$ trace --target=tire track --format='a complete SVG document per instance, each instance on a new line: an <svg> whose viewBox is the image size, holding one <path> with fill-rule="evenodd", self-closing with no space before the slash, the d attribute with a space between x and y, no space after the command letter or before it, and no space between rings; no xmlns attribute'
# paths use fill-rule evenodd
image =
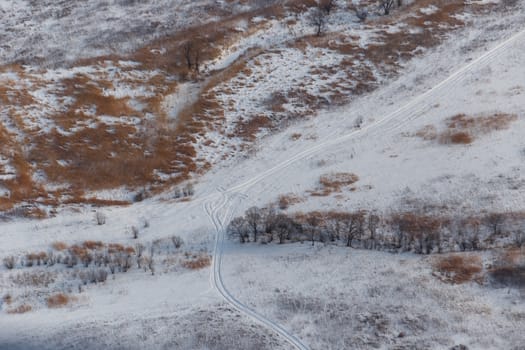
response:
<svg viewBox="0 0 525 350"><path fill-rule="evenodd" d="M233 215L232 202L225 191L220 191L221 196L217 201L218 205L214 206L214 201L209 201L204 204L204 209L212 222L217 233L215 243L212 265L211 281L213 286L227 302L240 312L246 315L256 322L272 330L281 336L291 345L297 349L302 350L306 350L309 348L296 337L280 325L259 314L244 304L229 292L224 283L221 272L223 249L225 237L225 223L229 221Z"/></svg>

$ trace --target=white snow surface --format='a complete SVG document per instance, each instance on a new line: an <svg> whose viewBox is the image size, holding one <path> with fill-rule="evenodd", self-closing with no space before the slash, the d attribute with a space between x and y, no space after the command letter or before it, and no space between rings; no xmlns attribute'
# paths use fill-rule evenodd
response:
<svg viewBox="0 0 525 350"><path fill-rule="evenodd" d="M108 223L101 226L94 223L94 210L86 207L61 207L56 217L36 222L19 219L0 223L0 257L47 250L53 242L62 241L71 244L87 240L134 244L126 230L143 217L151 224L140 233L139 241L146 242L176 234L185 240L188 247L204 247L211 252L213 233L221 235L228 220L253 205L266 205L285 192L303 196L316 186L321 175L333 172L351 172L359 175L357 190L339 197L309 198L293 207L294 210L344 209L365 208L386 211L396 207L403 198L416 198L451 205L458 210L525 210L525 194L524 179L525 155L525 71L521 63L525 50L524 16L519 11L504 18L485 18L409 64L397 79L341 108L321 111L317 116L298 122L281 132L264 137L250 157L235 157L204 175L195 186L196 195L188 202L172 201L167 194L125 207L104 208ZM426 324L436 324L439 330L435 338L424 336L431 348L448 348L456 343L463 343L474 349L500 349L521 345L514 330L524 328L523 298L514 294L507 296L500 290L492 291L475 285L445 286L432 279L426 259L409 255L400 256L335 248L309 248L300 245L240 248L232 243L220 244L216 254L225 254L221 265L224 281L217 282L217 265L198 271L160 272L154 276L139 271L121 275L79 293L80 303L64 309L50 310L43 308L21 315L8 315L0 309L0 349L60 348L82 349L111 348L195 348L191 341L173 336L179 329L185 332L214 319L207 331L239 316L271 348L288 348L286 339L269 332L281 324L284 330L314 349L325 345L326 339L316 338L311 312L320 312L304 306L298 313L281 314L273 302L274 298L285 303L288 297L296 297L300 302L321 299L319 304L327 306L326 297L337 295L350 305L355 320L370 325L370 314L405 306L395 298L408 297L417 301L408 312L409 320L388 319L394 331L404 331L409 323L417 331L418 318L427 315ZM477 137L471 145L443 145L423 140L413 135L429 123L440 127L445 119L459 113L474 115L497 112L516 114L518 119L508 128ZM31 15L31 1L0 1L0 14L7 19L13 14L27 17L28 27L57 25L52 20L42 21ZM36 40L34 36L24 37L26 30L19 23L16 35L10 35L6 45L23 40ZM161 5L188 6L189 2L158 2L159 9L148 14L154 17L168 13ZM222 288L239 302L227 307L216 291ZM0 269L0 295L9 286L3 265ZM90 43L87 35L71 35L72 47L83 48L76 40ZM2 56L7 61L24 54L3 49ZM241 304L263 316L247 318ZM291 133L314 136L291 140ZM452 298L444 308L438 303L448 296ZM345 344L333 342L333 349L346 348ZM355 119L363 117L362 127L356 128ZM98 11L106 20L112 15L106 11ZM237 340L233 348L248 348ZM430 309L435 310L435 318L425 313ZM202 313L212 316L202 319L196 316ZM70 17L78 17L75 6Z"/></svg>

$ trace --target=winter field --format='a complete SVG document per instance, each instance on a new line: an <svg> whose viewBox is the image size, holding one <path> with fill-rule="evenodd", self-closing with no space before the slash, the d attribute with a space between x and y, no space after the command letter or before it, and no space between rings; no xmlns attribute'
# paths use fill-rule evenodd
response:
<svg viewBox="0 0 525 350"><path fill-rule="evenodd" d="M395 3L389 13L377 2L317 1L0 1L0 251L0 349L525 349L525 71L521 62L525 54L525 1L498 1L419 0Z"/></svg>

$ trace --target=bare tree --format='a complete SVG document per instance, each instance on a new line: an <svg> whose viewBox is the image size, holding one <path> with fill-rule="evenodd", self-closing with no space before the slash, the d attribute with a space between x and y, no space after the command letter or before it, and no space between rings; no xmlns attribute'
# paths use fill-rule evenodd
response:
<svg viewBox="0 0 525 350"><path fill-rule="evenodd" d="M348 247L352 247L352 243L354 239L362 237L365 219L365 216L363 212L356 212L354 213L346 213L341 216L341 220L344 227L343 233L345 238L347 248Z"/></svg>
<svg viewBox="0 0 525 350"><path fill-rule="evenodd" d="M9 256L5 258L4 257L3 262L5 267L10 270L13 269L16 263L16 260L14 256Z"/></svg>
<svg viewBox="0 0 525 350"><path fill-rule="evenodd" d="M394 4L394 0L380 0L380 8L383 9L384 13L384 15L389 15L392 8Z"/></svg>
<svg viewBox="0 0 525 350"><path fill-rule="evenodd" d="M155 273L155 262L153 257L152 256L150 257L145 257L145 262L152 275L156 274Z"/></svg>
<svg viewBox="0 0 525 350"><path fill-rule="evenodd" d="M185 42L184 43L182 47L184 57L186 61L187 69L191 70L193 65L192 60L193 53L194 49L194 45L192 41L189 40Z"/></svg>
<svg viewBox="0 0 525 350"><path fill-rule="evenodd" d="M335 5L335 0L320 0L319 7L326 12L327 15L329 15L331 11L335 8L336 4Z"/></svg>
<svg viewBox="0 0 525 350"><path fill-rule="evenodd" d="M130 231L133 238L133 239L137 239L139 235L139 230L137 226L131 226Z"/></svg>
<svg viewBox="0 0 525 350"><path fill-rule="evenodd" d="M271 206L269 207L264 209L262 213L263 220L262 221L263 226L263 230L267 237L267 241L269 242L273 241L273 234L275 229L276 223L276 219L277 215L276 212L275 207Z"/></svg>
<svg viewBox="0 0 525 350"><path fill-rule="evenodd" d="M276 233L279 240L279 244L283 244L288 236L289 236L292 226L291 219L286 216L287 215L282 214L278 214L275 219L276 222L275 227Z"/></svg>
<svg viewBox="0 0 525 350"><path fill-rule="evenodd" d="M186 65L188 70L192 70L197 73L201 72L200 71L201 57L202 59L203 42L202 44L203 38L198 35L194 35L194 38L187 40L182 46L182 51Z"/></svg>
<svg viewBox="0 0 525 350"><path fill-rule="evenodd" d="M516 246L516 247L520 248L525 245L525 233L521 230L516 230L514 233L514 243Z"/></svg>
<svg viewBox="0 0 525 350"><path fill-rule="evenodd" d="M318 36L320 36L324 30L326 26L327 18L327 14L322 8L318 7L314 7L310 13L309 17L309 21L311 25L315 27L317 37Z"/></svg>
<svg viewBox="0 0 525 350"><path fill-rule="evenodd" d="M376 247L376 241L377 237L376 236L377 230L379 226L380 221L380 217L376 214L372 213L368 215L366 225L367 225L367 229L369 233L369 241L368 248L371 249L375 249Z"/></svg>
<svg viewBox="0 0 525 350"><path fill-rule="evenodd" d="M368 15L368 11L365 9L357 9L357 8L355 9L356 15L360 21L360 22L364 22L367 19Z"/></svg>
<svg viewBox="0 0 525 350"><path fill-rule="evenodd" d="M137 244L136 244L135 248L137 255L137 266L140 270L141 266L142 259L143 251L144 253L146 247L143 244L139 243Z"/></svg>
<svg viewBox="0 0 525 350"><path fill-rule="evenodd" d="M184 243L183 239L181 237L174 235L170 237L175 249L179 249Z"/></svg>
<svg viewBox="0 0 525 350"><path fill-rule="evenodd" d="M344 215L344 213L336 212L334 213L329 213L327 216L326 221L329 238L329 240L333 242L340 239L342 236L343 225L342 224L342 219Z"/></svg>
<svg viewBox="0 0 525 350"><path fill-rule="evenodd" d="M318 227L321 221L320 218L320 213L316 212L312 212L311 214L310 212L306 220L306 221L308 225L308 230L310 237L311 245L314 246L315 239L318 233Z"/></svg>
<svg viewBox="0 0 525 350"><path fill-rule="evenodd" d="M240 243L244 243L247 241L248 237L248 225L245 218L243 217L237 217L232 220L228 226L227 230L231 236L236 237L238 238Z"/></svg>
<svg viewBox="0 0 525 350"><path fill-rule="evenodd" d="M504 226L506 217L503 213L488 213L483 219L482 223L491 230L491 234L494 236L497 236L501 234L503 227Z"/></svg>
<svg viewBox="0 0 525 350"><path fill-rule="evenodd" d="M259 208L254 206L250 208L245 212L245 216L247 224L248 224L251 229L253 236L253 241L257 243L257 237L259 230L259 226L261 219L261 215L260 210Z"/></svg>

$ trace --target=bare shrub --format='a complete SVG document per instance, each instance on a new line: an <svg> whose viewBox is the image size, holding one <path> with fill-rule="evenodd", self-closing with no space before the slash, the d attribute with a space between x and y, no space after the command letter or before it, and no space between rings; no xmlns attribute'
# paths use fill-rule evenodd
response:
<svg viewBox="0 0 525 350"><path fill-rule="evenodd" d="M82 246L87 249L92 250L102 249L104 246L104 244L100 241L93 241L87 240L82 243Z"/></svg>
<svg viewBox="0 0 525 350"><path fill-rule="evenodd" d="M512 121L517 120L517 116L512 114L497 113L492 115L468 116L464 114L458 114L446 119L446 130L438 132L435 126L429 124L414 134L426 140L436 140L442 144L471 144L474 140L476 136L488 134L494 131L507 129Z"/></svg>
<svg viewBox="0 0 525 350"><path fill-rule="evenodd" d="M2 301L8 305L10 305L13 301L13 297L9 294L5 294L2 298Z"/></svg>
<svg viewBox="0 0 525 350"><path fill-rule="evenodd" d="M331 174L323 175L319 178L320 189L315 191L310 191L312 196L327 196L334 192L339 192L343 189L341 188L350 186L359 180L359 178L356 174L350 173L335 173Z"/></svg>
<svg viewBox="0 0 525 350"><path fill-rule="evenodd" d="M183 261L182 266L189 269L195 270L204 268L211 265L211 258L209 255L203 254L198 254L200 255L195 255L193 256L188 260Z"/></svg>
<svg viewBox="0 0 525 350"><path fill-rule="evenodd" d="M181 237L174 235L172 237L171 235L171 240L175 249L179 249L184 243L183 239Z"/></svg>
<svg viewBox="0 0 525 350"><path fill-rule="evenodd" d="M16 258L13 256L9 256L3 259L3 263L6 268L10 270L14 268L16 264Z"/></svg>
<svg viewBox="0 0 525 350"><path fill-rule="evenodd" d="M106 222L106 216L103 212L97 211L95 213L95 220L98 226L99 225L104 225Z"/></svg>
<svg viewBox="0 0 525 350"><path fill-rule="evenodd" d="M131 226L130 230L131 236L132 234L133 239L138 239L139 234L139 230L138 227L134 226Z"/></svg>
<svg viewBox="0 0 525 350"><path fill-rule="evenodd" d="M383 11L385 16L386 15L389 15L392 8L394 4L394 0L380 0L380 7Z"/></svg>
<svg viewBox="0 0 525 350"><path fill-rule="evenodd" d="M67 249L68 247L68 245L66 243L62 242L55 242L52 244L52 248L58 251L62 251Z"/></svg>
<svg viewBox="0 0 525 350"><path fill-rule="evenodd" d="M495 284L510 287L525 288L525 266L501 266L491 269L489 273L490 277Z"/></svg>
<svg viewBox="0 0 525 350"><path fill-rule="evenodd" d="M444 133L440 134L439 138L439 142L443 144L470 144L473 142L473 138L468 132L464 131L453 132L451 131L445 131Z"/></svg>
<svg viewBox="0 0 525 350"><path fill-rule="evenodd" d="M290 194L286 194L278 196L277 206L278 204L279 209L284 210L288 209L291 205L301 202L301 198L291 193Z"/></svg>
<svg viewBox="0 0 525 350"><path fill-rule="evenodd" d="M184 197L190 197L194 195L194 187L192 183L187 183L182 189L182 193Z"/></svg>
<svg viewBox="0 0 525 350"><path fill-rule="evenodd" d="M151 275L154 275L155 273L155 261L153 257L154 256L149 256L151 257L144 257L145 263L147 266L147 267L151 273Z"/></svg>
<svg viewBox="0 0 525 350"><path fill-rule="evenodd" d="M8 309L7 312L9 314L21 314L29 312L32 310L32 306L28 304L22 304L12 309Z"/></svg>
<svg viewBox="0 0 525 350"><path fill-rule="evenodd" d="M355 13L356 11L356 15L361 22L363 22L367 19L368 15L368 11L365 9L357 9L356 7Z"/></svg>
<svg viewBox="0 0 525 350"><path fill-rule="evenodd" d="M59 308L67 306L72 300L69 296L63 293L59 293L52 295L47 298L46 301L48 308Z"/></svg>
<svg viewBox="0 0 525 350"><path fill-rule="evenodd" d="M501 235L503 229L506 222L506 218L505 214L501 213L488 213L488 214L484 216L482 222L486 227L490 229L493 236L497 236Z"/></svg>
<svg viewBox="0 0 525 350"><path fill-rule="evenodd" d="M97 269L95 272L96 281L100 283L106 281L108 274L107 270L102 268L103 269Z"/></svg>
<svg viewBox="0 0 525 350"><path fill-rule="evenodd" d="M489 271L489 275L492 283L497 286L513 287L520 288L525 287L525 252L519 248L512 248L500 252L494 265Z"/></svg>
<svg viewBox="0 0 525 350"><path fill-rule="evenodd" d="M480 257L476 255L469 255L451 254L449 255L437 258L433 265L436 272L440 274L439 276L443 281L456 284L459 284L471 281L482 282L482 261Z"/></svg>

